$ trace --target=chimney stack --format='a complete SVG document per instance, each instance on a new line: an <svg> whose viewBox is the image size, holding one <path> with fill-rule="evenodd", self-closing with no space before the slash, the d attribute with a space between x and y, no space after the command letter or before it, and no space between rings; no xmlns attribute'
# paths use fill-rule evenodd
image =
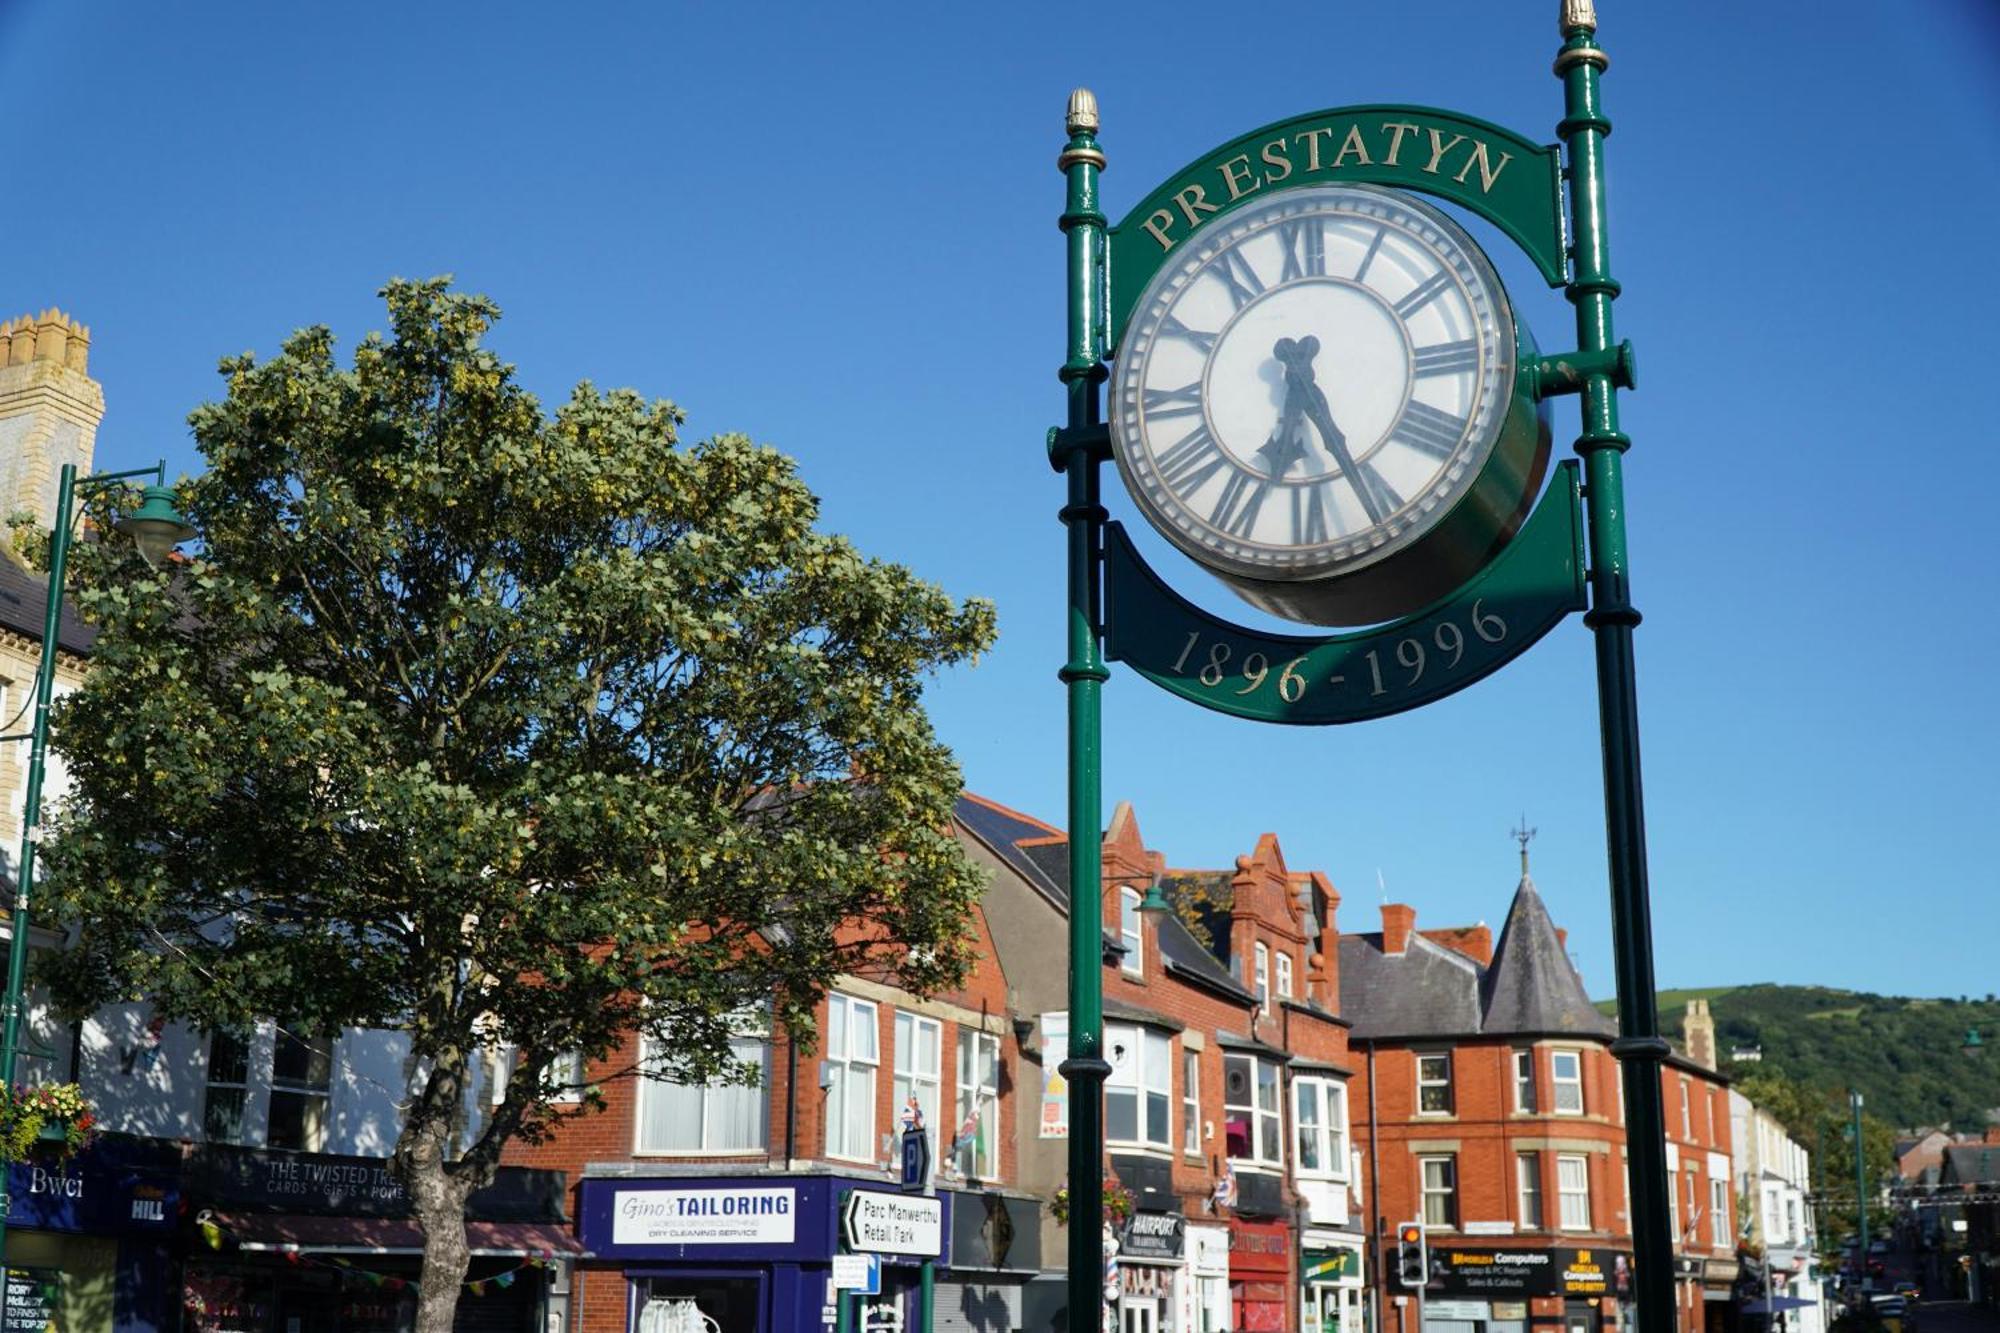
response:
<svg viewBox="0 0 2000 1333"><path fill-rule="evenodd" d="M1413 932L1416 915L1414 907L1402 904L1384 904L1382 908L1383 930L1383 950L1386 955L1401 956L1407 951L1408 942Z"/></svg>

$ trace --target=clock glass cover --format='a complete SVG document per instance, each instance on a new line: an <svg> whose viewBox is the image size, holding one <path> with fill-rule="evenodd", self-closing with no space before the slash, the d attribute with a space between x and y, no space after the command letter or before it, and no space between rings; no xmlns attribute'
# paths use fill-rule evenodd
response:
<svg viewBox="0 0 2000 1333"><path fill-rule="evenodd" d="M1398 192L1358 185L1291 189L1240 206L1197 231L1156 274L1134 309L1113 371L1111 431L1116 461L1137 503L1157 530L1255 604L1291 619L1356 625L1405 613L1453 589L1513 534L1531 501L1547 459L1547 422L1516 389L1517 335L1506 293L1475 242L1438 210Z"/></svg>

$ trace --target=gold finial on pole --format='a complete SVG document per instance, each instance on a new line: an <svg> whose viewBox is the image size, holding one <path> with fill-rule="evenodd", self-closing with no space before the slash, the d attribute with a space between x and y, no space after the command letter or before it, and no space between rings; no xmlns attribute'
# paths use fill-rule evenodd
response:
<svg viewBox="0 0 2000 1333"><path fill-rule="evenodd" d="M1071 166L1080 163L1089 165L1101 171L1107 166L1105 156L1095 145L1094 137L1099 125L1098 106L1094 95L1088 88L1077 88L1070 94L1066 116L1066 128L1070 138L1069 146L1058 158L1057 169L1067 172Z"/></svg>
<svg viewBox="0 0 2000 1333"><path fill-rule="evenodd" d="M1099 115L1097 102L1093 92L1086 88L1079 87L1070 93L1066 119L1066 128L1071 135L1080 132L1095 133L1099 127Z"/></svg>
<svg viewBox="0 0 2000 1333"><path fill-rule="evenodd" d="M1576 29L1583 28L1594 30L1597 25L1594 10L1594 0L1562 0L1561 9L1561 35L1566 37Z"/></svg>

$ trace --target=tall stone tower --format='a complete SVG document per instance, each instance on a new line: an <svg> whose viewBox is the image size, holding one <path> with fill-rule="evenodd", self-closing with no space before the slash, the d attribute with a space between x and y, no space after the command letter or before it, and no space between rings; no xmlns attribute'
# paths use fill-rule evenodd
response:
<svg viewBox="0 0 2000 1333"><path fill-rule="evenodd" d="M54 525L58 477L63 463L75 463L81 474L90 471L96 430L105 409L102 389L88 374L89 329L52 308L40 314L0 322L0 523L25 510L46 530Z"/></svg>
<svg viewBox="0 0 2000 1333"><path fill-rule="evenodd" d="M1683 1039L1688 1059L1710 1070L1717 1069L1716 1029L1707 999L1693 998L1688 1001L1682 1023Z"/></svg>

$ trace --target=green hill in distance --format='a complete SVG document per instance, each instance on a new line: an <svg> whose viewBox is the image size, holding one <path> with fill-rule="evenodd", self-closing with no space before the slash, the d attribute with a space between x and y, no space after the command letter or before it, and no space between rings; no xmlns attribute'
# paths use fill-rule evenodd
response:
<svg viewBox="0 0 2000 1333"><path fill-rule="evenodd" d="M1681 1022L1689 999L1707 999L1716 1026L1718 1054L1725 1069L1743 1075L1761 1067L1831 1093L1861 1090L1867 1109L1900 1130L1930 1125L1970 1131L1986 1124L1989 1113L2000 1114L2000 1003L1994 996L1945 998L1894 997L1827 987L1762 984L1662 990L1657 995L1662 1033L1680 1046ZM1981 1037L1978 1054L1965 1049L1969 1030ZM1732 1053L1760 1052L1759 1061L1732 1061ZM1602 1000L1596 1006L1607 1015L1616 1014L1616 1000Z"/></svg>

